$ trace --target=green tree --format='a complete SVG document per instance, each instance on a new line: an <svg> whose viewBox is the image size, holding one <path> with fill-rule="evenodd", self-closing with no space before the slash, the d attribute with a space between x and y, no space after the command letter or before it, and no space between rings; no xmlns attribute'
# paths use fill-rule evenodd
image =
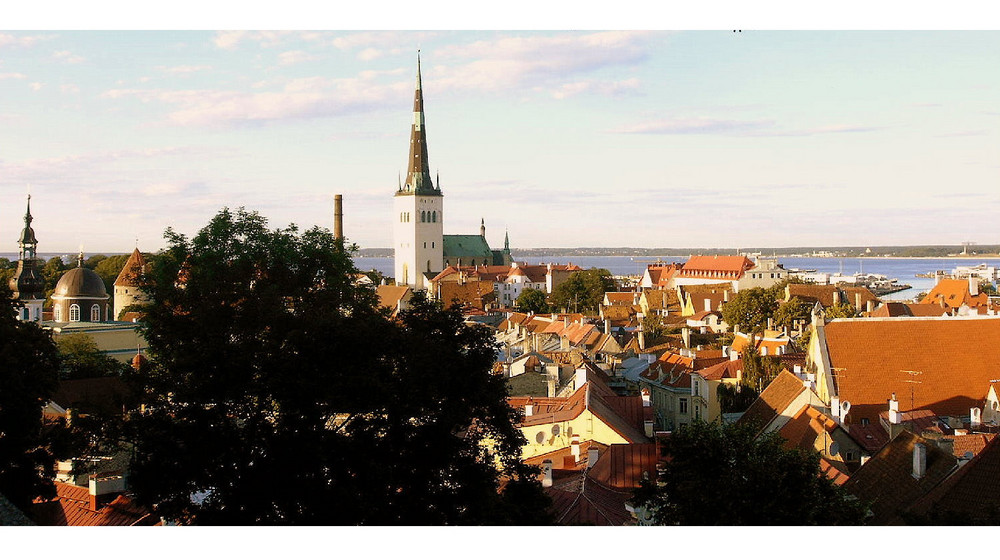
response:
<svg viewBox="0 0 1000 560"><path fill-rule="evenodd" d="M535 313L549 313L550 308L547 300L547 296L544 291L532 288L525 288L516 300L516 306L517 310L526 313L530 312Z"/></svg>
<svg viewBox="0 0 1000 560"><path fill-rule="evenodd" d="M107 290L109 294L114 294L114 283L128 259L131 255L125 254L123 255L115 255L108 257L102 259L93 266L93 269L104 281Z"/></svg>
<svg viewBox="0 0 1000 560"><path fill-rule="evenodd" d="M759 393L745 383L732 384L722 383L717 387L717 396L720 406L721 412L726 413L745 412L759 396Z"/></svg>
<svg viewBox="0 0 1000 560"><path fill-rule="evenodd" d="M377 308L374 289L354 285L355 270L346 246L323 228L268 230L265 219L253 212L223 210L192 239L167 230L168 248L156 257L143 285L151 297L144 333L150 345L151 364L132 377L146 407L104 436L134 445L131 485L138 499L166 517L199 524L443 524L528 523L541 520L545 498L530 469L519 461L523 438L514 425L518 414L507 405L504 378L491 374L496 348L488 329L465 325L458 310L444 308L418 294L394 322Z"/></svg>
<svg viewBox="0 0 1000 560"><path fill-rule="evenodd" d="M93 338L85 333L62 334L56 341L61 360L60 376L64 379L83 379L88 378L121 376L129 372L129 366L112 358L101 352Z"/></svg>
<svg viewBox="0 0 1000 560"><path fill-rule="evenodd" d="M54 457L48 436L43 430L42 408L54 392L58 383L59 357L50 335L34 323L17 321L14 316L14 307L7 285L0 285L0 362L0 492L19 508L25 509L36 496L54 497L54 488L50 479L54 476Z"/></svg>
<svg viewBox="0 0 1000 560"><path fill-rule="evenodd" d="M14 275L16 271L16 262L13 262L6 258L0 257L0 285L7 287L10 280Z"/></svg>
<svg viewBox="0 0 1000 560"><path fill-rule="evenodd" d="M605 269L594 268L586 270L574 272L562 283L555 288L550 298L553 307L575 312L584 311L596 312L603 301L605 292L614 291L615 287L614 279L609 271Z"/></svg>
<svg viewBox="0 0 1000 560"><path fill-rule="evenodd" d="M42 268L42 275L45 281L45 289L47 295L51 295L58 281L64 272L69 268L58 255L49 259Z"/></svg>
<svg viewBox="0 0 1000 560"><path fill-rule="evenodd" d="M797 297L793 297L788 300L779 304L774 314L774 322L776 327L783 327L791 331L796 321L804 321L808 324L811 320L811 314L812 306L807 302L803 301Z"/></svg>
<svg viewBox="0 0 1000 560"><path fill-rule="evenodd" d="M644 480L632 501L650 510L655 524L667 525L862 525L867 508L840 488L820 472L818 455L797 448L785 449L778 433L764 434L755 439L757 429L744 425L695 422L674 432L662 441L662 453L666 460L657 484Z"/></svg>
<svg viewBox="0 0 1000 560"><path fill-rule="evenodd" d="M997 289L991 282L987 281L983 281L979 283L979 291L986 294L990 296L994 296L998 295Z"/></svg>
<svg viewBox="0 0 1000 560"><path fill-rule="evenodd" d="M748 333L762 333L767 325L767 320L773 317L778 306L774 293L770 290L761 288L753 288L742 290L731 297L729 301L722 306L723 320L731 326L738 325L741 332Z"/></svg>
<svg viewBox="0 0 1000 560"><path fill-rule="evenodd" d="M823 312L826 319L847 318L853 318L858 316L858 313L856 309L852 304L845 302L825 308Z"/></svg>

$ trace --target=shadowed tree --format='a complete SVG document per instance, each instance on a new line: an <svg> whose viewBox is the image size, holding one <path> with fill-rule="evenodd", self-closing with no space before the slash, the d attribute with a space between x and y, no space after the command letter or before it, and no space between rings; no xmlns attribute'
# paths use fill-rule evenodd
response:
<svg viewBox="0 0 1000 560"><path fill-rule="evenodd" d="M547 299L547 295L543 291L532 288L525 288L516 300L516 304L517 310L525 313L530 312L538 314L543 313L548 313L550 308Z"/></svg>
<svg viewBox="0 0 1000 560"><path fill-rule="evenodd" d="M738 325L741 332L748 333L762 333L767 325L767 320L773 317L778 306L773 290L759 288L753 288L742 290L733 295L729 301L722 305L723 320L730 325Z"/></svg>
<svg viewBox="0 0 1000 560"><path fill-rule="evenodd" d="M49 434L43 433L42 408L54 392L58 384L59 357L50 335L35 323L18 321L14 315L14 308L7 285L0 285L0 359L0 493L6 496L15 506L24 509L39 495L50 497L55 495L51 479L54 474L54 456L50 447Z"/></svg>
<svg viewBox="0 0 1000 560"><path fill-rule="evenodd" d="M756 428L736 424L709 424L697 421L674 432L662 441L662 454L666 459L657 484L644 480L631 501L651 510L653 523L664 525L862 525L867 508L840 488L820 472L818 455L799 449L784 449L782 438L773 432L755 438Z"/></svg>
<svg viewBox="0 0 1000 560"><path fill-rule="evenodd" d="M560 308L573 312L590 311L596 311L603 301L605 292L615 291L615 283L610 272L605 269L594 268L586 270L573 272L565 281L554 289L550 298L553 307Z"/></svg>
<svg viewBox="0 0 1000 560"><path fill-rule="evenodd" d="M144 284L152 302L146 306L145 331L151 362L133 377L146 408L106 435L132 443L135 451L131 482L138 499L163 516L197 524L452 524L543 522L544 493L519 459L522 437L514 425L518 415L506 404L504 379L491 373L496 349L487 330L463 324L461 314L417 296L395 322L378 310L373 288L356 285L348 248L325 230L269 229L259 214L225 209L192 239L167 230L168 249L156 257Z"/></svg>

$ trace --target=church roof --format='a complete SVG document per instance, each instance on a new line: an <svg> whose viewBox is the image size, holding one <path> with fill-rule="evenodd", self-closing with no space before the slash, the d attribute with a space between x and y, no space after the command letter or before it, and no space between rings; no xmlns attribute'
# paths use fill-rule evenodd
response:
<svg viewBox="0 0 1000 560"><path fill-rule="evenodd" d="M492 259L492 251L484 238L480 235L443 235L443 257L453 261L457 264L456 259L470 257Z"/></svg>
<svg viewBox="0 0 1000 560"><path fill-rule="evenodd" d="M146 260L136 247L125 263L120 273L113 284L118 287L138 287L140 278L146 267Z"/></svg>
<svg viewBox="0 0 1000 560"><path fill-rule="evenodd" d="M109 298L104 282L98 274L92 270L83 267L79 267L65 272L56 285L53 298L57 299L86 297L105 299Z"/></svg>

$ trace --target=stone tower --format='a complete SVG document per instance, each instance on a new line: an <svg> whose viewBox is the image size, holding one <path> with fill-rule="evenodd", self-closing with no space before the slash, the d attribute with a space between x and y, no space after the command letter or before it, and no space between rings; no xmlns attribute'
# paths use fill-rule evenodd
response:
<svg viewBox="0 0 1000 560"><path fill-rule="evenodd" d="M121 320L122 312L129 306L147 303L148 298L140 286L141 275L145 272L147 266L146 261L140 251L136 247L126 262L114 283L114 314L111 320Z"/></svg>
<svg viewBox="0 0 1000 560"><path fill-rule="evenodd" d="M16 311L19 318L24 321L41 322L43 305L45 300L45 283L40 270L40 263L36 256L37 246L37 240L31 224L32 218L30 211L30 195L28 195L27 210L24 218L25 226L18 241L19 245L19 258L17 271L8 284L14 299L18 301L19 306Z"/></svg>
<svg viewBox="0 0 1000 560"><path fill-rule="evenodd" d="M443 268L443 195L439 187L432 182L428 160L421 84L420 61L418 52L416 84L410 142L407 177L405 184L400 185L394 196L393 212L394 228L395 277L397 285L407 285L415 289L425 289L424 272L440 272Z"/></svg>

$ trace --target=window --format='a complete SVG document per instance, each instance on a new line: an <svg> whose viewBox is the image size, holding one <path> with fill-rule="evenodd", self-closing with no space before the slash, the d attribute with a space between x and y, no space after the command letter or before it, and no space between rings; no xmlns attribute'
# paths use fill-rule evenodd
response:
<svg viewBox="0 0 1000 560"><path fill-rule="evenodd" d="M94 304L91 308L91 315L90 320L93 322L97 322L101 321L101 313L99 304Z"/></svg>
<svg viewBox="0 0 1000 560"><path fill-rule="evenodd" d="M69 322L76 322L80 321L80 307L76 304L71 304L69 311Z"/></svg>
<svg viewBox="0 0 1000 560"><path fill-rule="evenodd" d="M853 451L846 451L844 455L845 461L854 461L855 459L855 455Z"/></svg>
<svg viewBox="0 0 1000 560"><path fill-rule="evenodd" d="M683 398L679 399L679 412L682 414L687 414L688 412L688 402L686 398Z"/></svg>
<svg viewBox="0 0 1000 560"><path fill-rule="evenodd" d="M869 419L867 418L861 418L861 425L864 426L868 426L869 424Z"/></svg>
<svg viewBox="0 0 1000 560"><path fill-rule="evenodd" d="M57 322L62 322L62 307L58 305L57 304L54 308L54 320Z"/></svg>

